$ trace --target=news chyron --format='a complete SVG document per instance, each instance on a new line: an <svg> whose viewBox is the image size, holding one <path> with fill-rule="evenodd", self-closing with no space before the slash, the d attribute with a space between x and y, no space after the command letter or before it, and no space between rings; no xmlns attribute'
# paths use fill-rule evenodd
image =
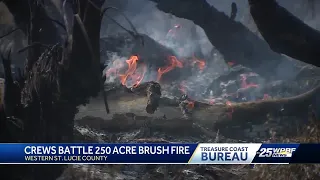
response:
<svg viewBox="0 0 320 180"><path fill-rule="evenodd" d="M154 143L145 143L111 144L107 143L103 144L86 143L78 144L35 144L19 143L11 144L0 144L0 164L279 164L302 163L320 163L320 144L285 144L245 143Z"/></svg>

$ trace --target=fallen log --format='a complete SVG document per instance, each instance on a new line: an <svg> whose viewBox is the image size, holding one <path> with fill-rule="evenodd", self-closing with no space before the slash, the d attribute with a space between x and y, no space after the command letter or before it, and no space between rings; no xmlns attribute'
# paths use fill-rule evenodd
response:
<svg viewBox="0 0 320 180"><path fill-rule="evenodd" d="M182 132L186 133L190 133L190 128L192 128L193 121L184 120L181 118L168 119L162 118L154 118L146 116L139 116L132 113L128 113L126 114L114 114L112 120L105 120L101 118L88 117L84 117L76 121L77 124L81 126L89 126L97 130L102 131L106 131L111 133L131 131L143 128L147 125L151 130L160 131L170 133L182 134Z"/></svg>
<svg viewBox="0 0 320 180"><path fill-rule="evenodd" d="M134 113L120 114L122 115L117 114L109 121L105 123L105 130L112 131L117 131L128 130L141 127L147 121L151 121L151 128L160 129L166 128L166 131L183 131L193 126L193 123L198 123L206 127L217 129L235 126L245 126L255 124L263 124L267 119L267 115L270 114L278 116L307 116L309 104L312 104L315 96L320 93L320 85L313 89L300 95L288 98L263 100L253 102L237 103L233 104L229 102L225 104L217 104L213 105L203 102L189 100L192 104L192 112L187 120L183 117L184 113L181 109L181 102L184 102L184 99L178 98L161 97L158 101L160 112L162 108L167 107L178 112L175 116L167 118L166 116L162 118L157 117L139 116L132 114ZM140 98L139 102L148 102L148 98L144 93L136 94ZM128 93L124 93L118 96L122 98L121 101L130 104L123 96L132 96L132 92Z"/></svg>
<svg viewBox="0 0 320 180"><path fill-rule="evenodd" d="M193 111L192 116L193 120L199 121L202 124L206 124L206 127L223 128L229 126L245 125L249 123L254 124L261 124L265 122L267 114L274 114L278 116L307 116L308 110L308 106L313 103L316 95L320 93L320 84L317 87L307 92L300 95L288 98L277 99L263 100L253 102L237 103L234 104L228 103L224 105L210 105L203 103L199 102L195 102Z"/></svg>
<svg viewBox="0 0 320 180"><path fill-rule="evenodd" d="M139 95L146 96L147 100L146 105L146 112L150 114L153 114L157 109L159 105L159 101L161 96L161 87L159 83L151 81L152 82L148 82L137 85L132 86L134 87L128 88L127 87L117 84L111 84L111 87L109 84L105 85L103 94L104 96L104 100L106 108L108 114L110 113L109 110L107 101L108 95L110 92L115 91L122 90L122 92L133 93L137 95Z"/></svg>
<svg viewBox="0 0 320 180"><path fill-rule="evenodd" d="M253 102L242 103L238 103L228 106L223 107L224 112L230 112L231 109L232 117L230 118L224 118L216 123L215 124L216 127L220 127L227 126L237 125L249 122L253 124L261 124L265 122L267 114L275 114L279 116L302 116L307 117L309 105L313 103L316 95L320 93L320 86L319 86L303 94L294 97L270 100L265 100Z"/></svg>

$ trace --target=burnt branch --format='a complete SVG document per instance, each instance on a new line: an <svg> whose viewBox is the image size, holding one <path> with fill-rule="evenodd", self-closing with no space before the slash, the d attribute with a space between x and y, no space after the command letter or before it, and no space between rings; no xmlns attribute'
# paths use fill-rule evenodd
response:
<svg viewBox="0 0 320 180"><path fill-rule="evenodd" d="M135 39L140 39L142 45L144 45L144 41L143 36L140 35L133 24L127 16L121 11L118 8L110 6L105 8L102 10L99 8L98 7L95 3L90 0L88 0L93 6L95 8L100 11L101 11L101 16L105 16L115 23L117 25L128 33ZM120 15L124 17L127 22L128 22L130 26L133 31L131 31L126 28L119 23L111 17L106 14L107 11L111 9L115 10L120 13Z"/></svg>
<svg viewBox="0 0 320 180"><path fill-rule="evenodd" d="M259 30L264 38L268 43L272 50L276 52L285 54L289 56L297 59L306 63L314 65L320 67L320 60L319 62L320 53L319 49L320 43L320 32L317 30L312 28L296 17L284 8L278 4L275 0L249 0L250 8L250 12Z"/></svg>
<svg viewBox="0 0 320 180"><path fill-rule="evenodd" d="M230 18L231 20L235 20L235 19L237 15L237 11L238 11L236 3L233 2L231 5L231 11Z"/></svg>
<svg viewBox="0 0 320 180"><path fill-rule="evenodd" d="M46 45L39 42L33 42L32 44L25 47L17 51L19 53L21 53L29 49L30 48L34 48L32 47L38 46L46 48L46 49L50 48L50 45Z"/></svg>
<svg viewBox="0 0 320 180"><path fill-rule="evenodd" d="M109 18L120 27L130 34L134 37L137 37L138 33L139 34L134 26L127 16L121 11L117 8L113 7L107 7L103 9L101 13L101 16L105 16ZM133 32L125 28L112 18L105 14L108 10L110 10L111 9L116 10L118 12L124 17L129 24L131 28L133 31Z"/></svg>
<svg viewBox="0 0 320 180"><path fill-rule="evenodd" d="M18 30L22 30L19 28L14 28L14 29L0 36L0 39L5 37L9 35Z"/></svg>
<svg viewBox="0 0 320 180"><path fill-rule="evenodd" d="M108 115L110 112L108 101L108 92L107 91L103 91L103 95L104 101L105 109Z"/></svg>
<svg viewBox="0 0 320 180"><path fill-rule="evenodd" d="M95 55L93 51L93 46L92 48L91 42L89 38L88 34L84 25L79 15L77 14L75 14L74 17L76 21L76 22L80 28L80 29L85 40L87 44L87 48L88 48L92 58L92 61L95 61L96 60Z"/></svg>
<svg viewBox="0 0 320 180"><path fill-rule="evenodd" d="M47 17L42 19L47 20L48 20L53 22L57 24L63 29L66 31L67 31L66 28L66 26L64 24L57 20L53 19L48 16Z"/></svg>
<svg viewBox="0 0 320 180"><path fill-rule="evenodd" d="M64 25L66 29L67 35L70 35L71 34L69 28L69 24L66 11L66 7L64 6L66 6L66 2L68 1L64 0L63 2L62 9L62 14L64 22Z"/></svg>
<svg viewBox="0 0 320 180"><path fill-rule="evenodd" d="M70 31L69 28L69 24L65 8L66 2L66 0L63 1L62 10L62 14L66 30L67 36L66 40L65 41L63 53L61 62L59 62L62 67L64 67L66 69L69 67L71 54L72 50L73 39L73 35Z"/></svg>

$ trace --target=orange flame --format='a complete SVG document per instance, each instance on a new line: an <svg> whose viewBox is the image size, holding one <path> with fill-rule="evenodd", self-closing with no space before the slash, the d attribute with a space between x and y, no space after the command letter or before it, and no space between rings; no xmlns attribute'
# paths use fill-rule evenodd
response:
<svg viewBox="0 0 320 180"><path fill-rule="evenodd" d="M135 87L139 85L142 81L147 70L146 66L143 63L142 65L142 69L143 67L142 73L137 72L137 61L139 60L138 56L132 56L125 62L128 64L128 68L125 74L121 74L119 75L121 84L123 85L127 85L127 81L129 78L131 79L133 83L133 87Z"/></svg>
<svg viewBox="0 0 320 180"><path fill-rule="evenodd" d="M206 64L204 60L201 60L197 59L193 54L193 59L192 59L194 64L197 64L199 69L202 70L205 68Z"/></svg>
<svg viewBox="0 0 320 180"><path fill-rule="evenodd" d="M226 63L230 66L236 65L235 64L235 62L233 61L231 61Z"/></svg>
<svg viewBox="0 0 320 180"><path fill-rule="evenodd" d="M261 100L265 100L270 99L270 96L268 94L264 94L263 99Z"/></svg>
<svg viewBox="0 0 320 180"><path fill-rule="evenodd" d="M239 75L241 76L241 86L242 88L246 88L255 87L255 88L259 87L259 85L254 83L247 83L247 76L248 75L244 74Z"/></svg>
<svg viewBox="0 0 320 180"><path fill-rule="evenodd" d="M189 109L193 109L195 105L193 101L189 101L191 102L188 102L187 107Z"/></svg>
<svg viewBox="0 0 320 180"><path fill-rule="evenodd" d="M233 106L232 108L232 103L230 101L226 101L226 104L228 108L229 112L227 114L230 119L232 119L232 115L234 111Z"/></svg>
<svg viewBox="0 0 320 180"><path fill-rule="evenodd" d="M232 106L232 103L230 101L226 101L226 105L230 107Z"/></svg>
<svg viewBox="0 0 320 180"><path fill-rule="evenodd" d="M215 103L215 99L209 99L209 103L210 105L214 105Z"/></svg>
<svg viewBox="0 0 320 180"><path fill-rule="evenodd" d="M168 57L169 62L168 66L159 68L158 70L157 81L160 81L163 74L167 73L174 69L175 67L182 68L183 68L183 66L182 62L181 62L174 56L169 56L169 59Z"/></svg>

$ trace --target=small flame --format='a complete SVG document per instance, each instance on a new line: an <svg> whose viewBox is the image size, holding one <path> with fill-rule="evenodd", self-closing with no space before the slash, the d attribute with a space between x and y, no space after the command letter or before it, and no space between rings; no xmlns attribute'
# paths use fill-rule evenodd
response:
<svg viewBox="0 0 320 180"><path fill-rule="evenodd" d="M266 100L271 98L268 94L264 94L263 99L261 100Z"/></svg>
<svg viewBox="0 0 320 180"><path fill-rule="evenodd" d="M215 99L210 99L209 102L210 105L214 105L215 103Z"/></svg>
<svg viewBox="0 0 320 180"><path fill-rule="evenodd" d="M233 61L231 61L226 63L230 66L234 66L235 64L235 62Z"/></svg>
<svg viewBox="0 0 320 180"><path fill-rule="evenodd" d="M252 83L248 83L247 80L247 74L242 74L240 75L241 79L241 88L248 88L253 87L257 88L260 86L258 84Z"/></svg>
<svg viewBox="0 0 320 180"><path fill-rule="evenodd" d="M133 55L125 62L119 59L114 61L112 65L106 72L107 77L114 77L119 78L122 85L129 87L137 87L143 80L148 69L146 65L140 61L138 55ZM185 60L179 57L179 61L176 56L168 56L167 62L165 66L158 68L157 73L157 80L159 83L163 75L171 71L176 68L182 68L185 66L198 68L202 72L206 67L206 61L197 58L194 53L192 57L185 57ZM256 88L260 85L250 82L248 78L253 74L240 74L241 88L248 88L252 87ZM192 92L192 89L188 86L186 81L182 81L179 86L179 90L186 95ZM174 37L178 31L182 27L178 24L171 28L166 36ZM227 101L226 104L228 112L227 112L231 119L234 109L230 101ZM187 109L194 109L194 102L189 101L187 105ZM208 103L214 105L217 101L213 98L209 99L206 99ZM238 93L230 93L226 96L236 96L238 99ZM231 61L226 63L230 66L233 66L237 63ZM178 50L182 55L185 48L179 48ZM263 99L270 99L269 95L265 94Z"/></svg>
<svg viewBox="0 0 320 180"><path fill-rule="evenodd" d="M201 60L197 58L193 55L193 59L192 60L195 65L196 63L198 67L201 71L205 68L206 64L204 60Z"/></svg>
<svg viewBox="0 0 320 180"><path fill-rule="evenodd" d="M187 108L191 110L192 109L193 109L195 105L193 101L190 101L189 103L188 101Z"/></svg>
<svg viewBox="0 0 320 180"><path fill-rule="evenodd" d="M177 29L180 29L181 27L181 25L180 24L176 24L175 26L168 31L167 36L169 35L174 36L175 36L176 32L177 34Z"/></svg>
<svg viewBox="0 0 320 180"><path fill-rule="evenodd" d="M177 24L173 27L176 28L180 28L182 26L179 24Z"/></svg>
<svg viewBox="0 0 320 180"><path fill-rule="evenodd" d="M226 105L231 107L232 105L233 104L229 101L226 101Z"/></svg>
<svg viewBox="0 0 320 180"><path fill-rule="evenodd" d="M136 55L132 56L125 62L128 64L128 68L125 74L121 74L119 75L121 84L127 86L127 82L129 78L130 78L133 84L133 87L135 87L139 85L142 81L147 70L147 69L145 65L146 64L142 64L142 73L137 72L137 63L139 59L138 56L134 56Z"/></svg>
<svg viewBox="0 0 320 180"><path fill-rule="evenodd" d="M169 63L166 67L162 67L158 69L158 74L157 79L158 83L161 79L162 75L169 72L175 68L177 67L179 68L183 68L183 66L182 62L181 62L174 56L169 56L168 61L169 59Z"/></svg>
<svg viewBox="0 0 320 180"><path fill-rule="evenodd" d="M226 104L228 108L229 112L227 114L230 119L232 119L232 117L234 110L232 106L232 103L230 101L226 101Z"/></svg>

